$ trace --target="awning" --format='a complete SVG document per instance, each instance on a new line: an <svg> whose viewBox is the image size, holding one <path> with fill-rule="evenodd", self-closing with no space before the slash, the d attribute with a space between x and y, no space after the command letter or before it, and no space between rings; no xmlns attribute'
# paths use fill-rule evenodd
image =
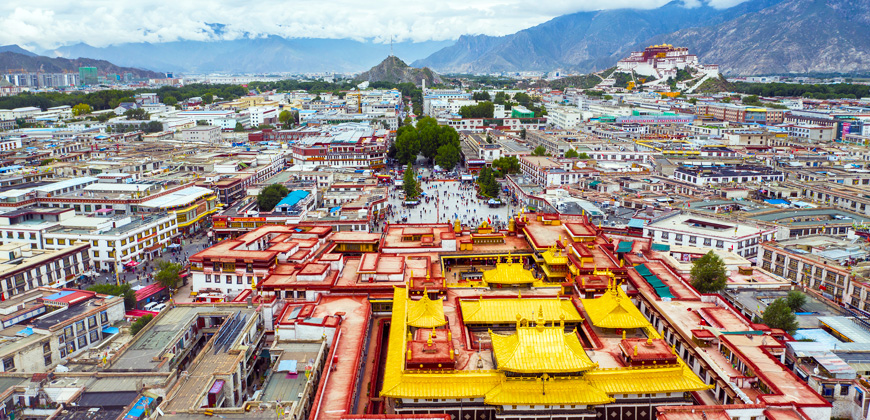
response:
<svg viewBox="0 0 870 420"><path fill-rule="evenodd" d="M106 327L101 331L105 334L117 334L119 331L119 329L115 327Z"/></svg>
<svg viewBox="0 0 870 420"><path fill-rule="evenodd" d="M139 262L135 261L130 261L124 264L127 267L135 267L139 265Z"/></svg>

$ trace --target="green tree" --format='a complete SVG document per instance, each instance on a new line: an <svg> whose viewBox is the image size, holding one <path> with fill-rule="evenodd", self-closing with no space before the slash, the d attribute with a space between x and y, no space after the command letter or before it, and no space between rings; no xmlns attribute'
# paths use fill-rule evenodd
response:
<svg viewBox="0 0 870 420"><path fill-rule="evenodd" d="M492 162L492 166L499 170L503 174L520 173L520 165L517 156L506 156L495 160Z"/></svg>
<svg viewBox="0 0 870 420"><path fill-rule="evenodd" d="M494 114L494 103L486 101L488 102L482 102L476 105L470 105L464 106L460 108L459 113L463 118L493 118Z"/></svg>
<svg viewBox="0 0 870 420"><path fill-rule="evenodd" d="M124 113L128 120L146 120L150 118L150 115L142 108L135 108L131 109L127 109Z"/></svg>
<svg viewBox="0 0 870 420"><path fill-rule="evenodd" d="M760 101L758 96L754 95L747 95L749 96L744 96L742 99L742 103L745 105L758 106L762 105L761 101Z"/></svg>
<svg viewBox="0 0 870 420"><path fill-rule="evenodd" d="M155 264L156 272L154 279L159 284L167 288L172 290L176 289L180 279L180 275L183 268L181 264L162 260L158 260Z"/></svg>
<svg viewBox="0 0 870 420"><path fill-rule="evenodd" d="M131 310L136 309L136 302L135 293L129 284L123 284L119 285L111 284L97 284L89 287L87 290L102 294L116 296L121 296L124 298L125 310Z"/></svg>
<svg viewBox="0 0 870 420"><path fill-rule="evenodd" d="M417 180L417 176L411 165L409 165L403 176L403 188L405 195L405 200L414 200L418 197L419 193Z"/></svg>
<svg viewBox="0 0 870 420"><path fill-rule="evenodd" d="M72 115L77 116L89 114L93 111L90 105L84 103L80 103L72 107Z"/></svg>
<svg viewBox="0 0 870 420"><path fill-rule="evenodd" d="M278 117L278 121L284 126L286 126L291 122L293 118L293 114L288 110L282 110Z"/></svg>
<svg viewBox="0 0 870 420"><path fill-rule="evenodd" d="M479 92L474 92L472 96L473 101L474 100L481 101L491 101L491 97L488 91L481 91Z"/></svg>
<svg viewBox="0 0 870 420"><path fill-rule="evenodd" d="M407 125L400 128L397 132L397 136L395 142L396 153L395 156L398 161L404 163L413 162L420 152L420 141L417 131L413 125Z"/></svg>
<svg viewBox="0 0 870 420"><path fill-rule="evenodd" d="M564 157L567 158L577 158L579 157L579 153L575 150L573 149L569 149L569 150L565 152Z"/></svg>
<svg viewBox="0 0 870 420"><path fill-rule="evenodd" d="M203 104L209 104L213 103L214 99L214 95L210 93L206 93L201 96L203 100Z"/></svg>
<svg viewBox="0 0 870 420"><path fill-rule="evenodd" d="M197 120L196 123L197 126L205 126L209 125L207 121L208 120Z"/></svg>
<svg viewBox="0 0 870 420"><path fill-rule="evenodd" d="M690 274L693 287L701 293L715 293L724 289L727 281L727 275L724 263L713 251L709 251L708 253L693 262Z"/></svg>
<svg viewBox="0 0 870 420"><path fill-rule="evenodd" d="M494 198L498 197L500 190L500 186L496 180L494 171L488 167L483 167L478 176L477 183L481 194L487 197Z"/></svg>
<svg viewBox="0 0 870 420"><path fill-rule="evenodd" d="M257 201L260 211L270 211L285 197L290 193L285 186L280 184L273 184L264 188L257 196Z"/></svg>
<svg viewBox="0 0 870 420"><path fill-rule="evenodd" d="M460 150L455 144L445 144L438 148L436 157L435 158L435 163L443 169L448 171L453 169L460 160Z"/></svg>
<svg viewBox="0 0 870 420"><path fill-rule="evenodd" d="M534 156L543 156L547 155L547 151L545 147L543 146L538 146L533 150L531 155Z"/></svg>
<svg viewBox="0 0 870 420"><path fill-rule="evenodd" d="M585 152L583 152L578 155L578 158L583 160L587 160L591 159L589 155Z"/></svg>
<svg viewBox="0 0 870 420"><path fill-rule="evenodd" d="M799 326L795 314L789 306L785 298L778 298L768 305L762 315L762 320L768 327L781 329L793 335Z"/></svg>
<svg viewBox="0 0 870 420"><path fill-rule="evenodd" d="M695 99L694 97L688 100L689 103L693 105L697 104L698 101L696 97Z"/></svg>
<svg viewBox="0 0 870 420"><path fill-rule="evenodd" d="M786 297L786 302L788 306L791 310L795 312L799 312L806 303L807 299L806 295L801 292L797 290L791 290Z"/></svg>
<svg viewBox="0 0 870 420"><path fill-rule="evenodd" d="M520 135L521 139L525 140L526 138L527 133L525 128L523 128L522 130L521 128Z"/></svg>
<svg viewBox="0 0 870 420"><path fill-rule="evenodd" d="M133 336L137 335L153 318L153 315L145 315L141 317L132 323L130 327L130 334Z"/></svg>
<svg viewBox="0 0 870 420"><path fill-rule="evenodd" d="M729 97L724 97L726 98L722 98L721 102L725 103L729 103L731 102L731 98Z"/></svg>
<svg viewBox="0 0 870 420"><path fill-rule="evenodd" d="M170 95L163 97L163 103L168 106L175 106L178 102L177 97Z"/></svg>
<svg viewBox="0 0 870 420"><path fill-rule="evenodd" d="M245 130L244 126L239 122L237 122L235 126L233 131L236 132L244 132Z"/></svg>

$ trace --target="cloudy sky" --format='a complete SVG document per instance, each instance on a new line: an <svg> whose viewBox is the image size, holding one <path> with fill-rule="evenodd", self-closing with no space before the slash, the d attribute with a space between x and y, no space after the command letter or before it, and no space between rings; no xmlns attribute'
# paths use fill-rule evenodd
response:
<svg viewBox="0 0 870 420"><path fill-rule="evenodd" d="M669 0L556 0L540 1L518 0L284 0L78 0L1 0L0 8L0 45L17 44L33 49L45 49L82 42L95 46L102 46L127 42L162 42L180 40L208 40L218 38L231 39L246 36L278 35L288 37L349 38L388 42L391 35L398 41L452 40L463 34L505 35L538 24L560 15L573 12L625 7L652 8L665 4ZM746 0L708 0L715 7L726 7ZM689 5L696 5L700 0L682 0Z"/></svg>

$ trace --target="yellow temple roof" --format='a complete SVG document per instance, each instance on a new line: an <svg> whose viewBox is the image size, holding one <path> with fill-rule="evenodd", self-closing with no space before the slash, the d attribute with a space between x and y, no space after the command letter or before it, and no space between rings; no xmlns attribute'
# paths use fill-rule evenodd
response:
<svg viewBox="0 0 870 420"><path fill-rule="evenodd" d="M506 378L503 372L494 370L479 370L436 372L421 372L405 371L404 365L407 333L408 299L407 288L396 288L394 292L393 309L381 396L395 398L420 398L441 399L484 398L484 403L492 405L507 405L528 404L532 405L567 404L593 405L613 402L605 396L620 394L631 394L696 391L709 388L683 364L661 368L626 368L606 369L594 368L584 373L582 377L557 378L543 383L535 379ZM535 305L539 305L542 300L530 299ZM549 299L557 303L558 299Z"/></svg>
<svg viewBox="0 0 870 420"><path fill-rule="evenodd" d="M603 391L610 395L619 394L633 394L679 392L687 392L705 390L711 388L689 369L681 360L679 366L673 366L658 368L632 368L600 369L588 372L583 377L589 381L590 385Z"/></svg>
<svg viewBox="0 0 870 420"><path fill-rule="evenodd" d="M498 299L459 300L464 323L469 324L494 324L517 323L517 315L527 319L535 319L542 310L544 322L553 323L560 321L564 315L564 321L571 323L581 322L583 319L570 299L548 298L543 299L529 298L502 298Z"/></svg>
<svg viewBox="0 0 870 420"><path fill-rule="evenodd" d="M590 299L582 299L582 303L589 317L592 324L600 328L641 328L649 325L648 321L619 286L615 285L607 290L601 297Z"/></svg>
<svg viewBox="0 0 870 420"><path fill-rule="evenodd" d="M547 265L562 265L567 264L568 260L566 253L554 247L542 253L542 257Z"/></svg>
<svg viewBox="0 0 870 420"><path fill-rule="evenodd" d="M536 280L530 271L526 270L522 264L516 263L498 263L494 269L483 271L483 279L486 283L497 284L525 284L532 283Z"/></svg>
<svg viewBox="0 0 870 420"><path fill-rule="evenodd" d="M604 392L592 386L585 380L578 378L553 378L549 379L531 378L508 378L487 393L485 397L485 403L493 405L537 405L560 404L591 405L606 404L615 401Z"/></svg>
<svg viewBox="0 0 870 420"><path fill-rule="evenodd" d="M427 293L424 293L422 298L416 301L410 300L407 303L407 311L408 315L407 322L409 326L420 328L433 328L445 325L447 322L444 314L443 301L430 299Z"/></svg>
<svg viewBox="0 0 870 420"><path fill-rule="evenodd" d="M522 373L561 373L582 372L599 366L589 358L580 342L576 332L565 333L563 327L546 327L541 325L534 327L518 327L516 333L509 335L501 335L490 331L494 357L499 370Z"/></svg>

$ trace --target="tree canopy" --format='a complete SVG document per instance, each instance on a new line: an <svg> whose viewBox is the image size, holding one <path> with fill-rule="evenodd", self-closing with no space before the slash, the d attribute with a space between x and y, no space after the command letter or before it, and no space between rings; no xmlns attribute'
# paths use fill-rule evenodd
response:
<svg viewBox="0 0 870 420"><path fill-rule="evenodd" d="M113 284L96 284L89 287L87 290L102 294L117 296L121 296L124 298L125 310L131 310L136 309L136 302L135 293L129 284L123 284L119 285Z"/></svg>
<svg viewBox="0 0 870 420"><path fill-rule="evenodd" d="M278 116L278 120L282 125L287 126L293 119L293 114L288 110L282 110Z"/></svg>
<svg viewBox="0 0 870 420"><path fill-rule="evenodd" d="M788 306L791 310L795 312L799 312L806 303L807 299L806 295L801 292L797 290L791 290L786 297L786 302Z"/></svg>
<svg viewBox="0 0 870 420"><path fill-rule="evenodd" d="M285 197L290 193L284 185L278 184L273 184L264 188L257 196L257 201L260 211L270 211Z"/></svg>
<svg viewBox="0 0 870 420"><path fill-rule="evenodd" d="M494 171L488 167L481 168L477 181L479 192L483 195L492 198L497 198L500 192L500 186L496 180Z"/></svg>
<svg viewBox="0 0 870 420"><path fill-rule="evenodd" d="M412 200L416 199L419 194L419 188L416 173L411 165L409 165L403 176L403 188L405 195L405 200Z"/></svg>
<svg viewBox="0 0 870 420"><path fill-rule="evenodd" d="M569 150L565 152L564 157L567 158L577 158L579 157L579 153L575 150L573 149L569 149Z"/></svg>
<svg viewBox="0 0 870 420"><path fill-rule="evenodd" d="M460 162L460 151L457 145L451 143L449 144L445 144L438 148L434 162L444 170L450 171Z"/></svg>
<svg viewBox="0 0 870 420"><path fill-rule="evenodd" d="M72 107L72 115L77 116L89 114L93 111L90 105L82 103L80 103Z"/></svg>
<svg viewBox="0 0 870 420"><path fill-rule="evenodd" d="M162 260L158 260L155 264L156 271L154 279L157 283L169 289L176 289L180 280L180 276L183 268L181 264Z"/></svg>
<svg viewBox="0 0 870 420"><path fill-rule="evenodd" d="M132 323L130 327L130 334L133 336L137 335L153 318L153 315L148 314L141 317Z"/></svg>
<svg viewBox="0 0 870 420"><path fill-rule="evenodd" d="M436 159L436 164L440 149L447 155L440 160L448 165L452 162L453 166L459 162L459 152L460 148L459 135L454 128L447 126L439 126L436 120L430 117L426 117L417 121L416 126L407 125L398 128L395 144L395 158L401 163L413 163L419 153L428 159ZM442 147L448 145L452 147Z"/></svg>
<svg viewBox="0 0 870 420"><path fill-rule="evenodd" d="M495 168L503 175L515 173L520 173L520 165L517 156L504 156L493 161L491 165Z"/></svg>
<svg viewBox="0 0 870 420"><path fill-rule="evenodd" d="M481 91L479 92L475 92L471 95L473 100L484 101L490 101L491 99L489 92L485 91Z"/></svg>
<svg viewBox="0 0 870 420"><path fill-rule="evenodd" d="M799 326L796 317L785 298L778 298L768 305L762 315L762 320L768 327L781 329L793 335Z"/></svg>
<svg viewBox="0 0 870 420"><path fill-rule="evenodd" d="M460 107L459 114L464 118L493 118L494 114L494 104L491 102L485 101L487 102L482 102L475 105L468 105Z"/></svg>
<svg viewBox="0 0 870 420"><path fill-rule="evenodd" d="M701 293L715 293L724 289L727 281L727 275L724 263L713 251L710 251L700 258L694 261L690 274L693 287Z"/></svg>
<svg viewBox="0 0 870 420"><path fill-rule="evenodd" d="M532 151L531 155L534 156L544 156L548 154L547 149L543 146L538 146Z"/></svg>

